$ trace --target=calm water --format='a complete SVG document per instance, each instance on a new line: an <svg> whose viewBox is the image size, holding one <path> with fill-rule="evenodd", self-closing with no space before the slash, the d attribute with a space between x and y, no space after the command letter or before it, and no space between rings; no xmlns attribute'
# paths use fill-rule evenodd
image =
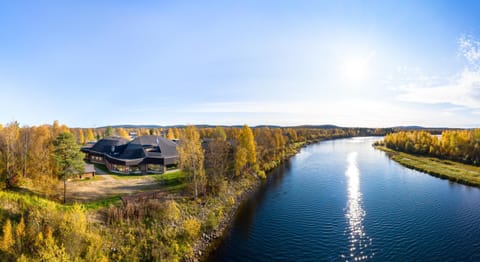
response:
<svg viewBox="0 0 480 262"><path fill-rule="evenodd" d="M209 260L216 261L441 261L480 261L480 189L456 184L405 168L387 158L385 154L372 148L371 143L380 138L351 138L323 142L305 148L274 174L264 186L241 207L230 233Z"/></svg>

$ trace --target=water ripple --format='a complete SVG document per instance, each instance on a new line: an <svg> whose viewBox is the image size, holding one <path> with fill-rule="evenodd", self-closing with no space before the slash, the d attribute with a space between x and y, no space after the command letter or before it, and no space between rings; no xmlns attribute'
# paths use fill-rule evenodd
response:
<svg viewBox="0 0 480 262"><path fill-rule="evenodd" d="M343 254L342 258L344 258L348 260L359 261L365 260L373 256L368 247L372 245L372 239L366 234L363 223L366 213L362 205L362 194L360 190L360 171L357 164L357 152L350 152L347 157L347 167L345 174L347 177L347 191L348 195L347 206L345 216L347 220L347 227L346 234L348 234L349 246L348 254Z"/></svg>

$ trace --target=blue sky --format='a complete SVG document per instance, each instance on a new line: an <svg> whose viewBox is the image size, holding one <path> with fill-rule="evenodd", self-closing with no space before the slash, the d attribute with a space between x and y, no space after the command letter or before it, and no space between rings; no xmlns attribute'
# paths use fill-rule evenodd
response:
<svg viewBox="0 0 480 262"><path fill-rule="evenodd" d="M480 4L475 1L387 1L4 1L0 3L0 124L16 120L25 126L49 123L56 119L72 127L91 127L118 124L247 124L251 125L268 124L288 125L309 124L328 124L379 127L410 125L463 127L480 127Z"/></svg>

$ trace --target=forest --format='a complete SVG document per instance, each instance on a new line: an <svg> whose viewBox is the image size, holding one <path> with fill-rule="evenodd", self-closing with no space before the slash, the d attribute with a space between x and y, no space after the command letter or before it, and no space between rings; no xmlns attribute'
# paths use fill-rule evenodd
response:
<svg viewBox="0 0 480 262"><path fill-rule="evenodd" d="M55 121L52 125L22 126L15 121L0 127L0 188L0 260L5 261L168 261L188 260L202 255L198 246L202 244L208 236L221 234L221 226L226 223L245 193L251 191L267 176L269 171L297 152L303 145L327 139L365 135L383 135L389 130L360 128L319 128L307 127L273 128L265 127L251 128L246 125L242 127L209 127L199 128L192 126L177 128L70 128ZM81 146L107 136L119 136L130 138L131 133L138 135L160 135L172 139L179 139L180 168L184 175L183 182L185 186L178 191L170 192L165 198L128 203L107 201L88 205L89 203L61 203L65 200L61 186L74 174L73 169L81 169L78 161L83 161L79 150Z"/></svg>
<svg viewBox="0 0 480 262"><path fill-rule="evenodd" d="M434 135L426 131L402 131L386 135L382 142L379 143L391 149L408 153L422 155L426 155L474 165L480 166L480 129L472 129L470 130L446 130L441 133L441 135Z"/></svg>

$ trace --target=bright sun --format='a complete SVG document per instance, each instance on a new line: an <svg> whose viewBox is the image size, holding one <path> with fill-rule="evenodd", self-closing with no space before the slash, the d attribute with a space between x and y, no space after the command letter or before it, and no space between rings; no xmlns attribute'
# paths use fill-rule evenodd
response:
<svg viewBox="0 0 480 262"><path fill-rule="evenodd" d="M345 60L341 66L340 70L340 77L350 84L360 84L366 82L370 78L371 74L371 67L370 63L373 56L373 54L370 54L366 56L351 57Z"/></svg>

